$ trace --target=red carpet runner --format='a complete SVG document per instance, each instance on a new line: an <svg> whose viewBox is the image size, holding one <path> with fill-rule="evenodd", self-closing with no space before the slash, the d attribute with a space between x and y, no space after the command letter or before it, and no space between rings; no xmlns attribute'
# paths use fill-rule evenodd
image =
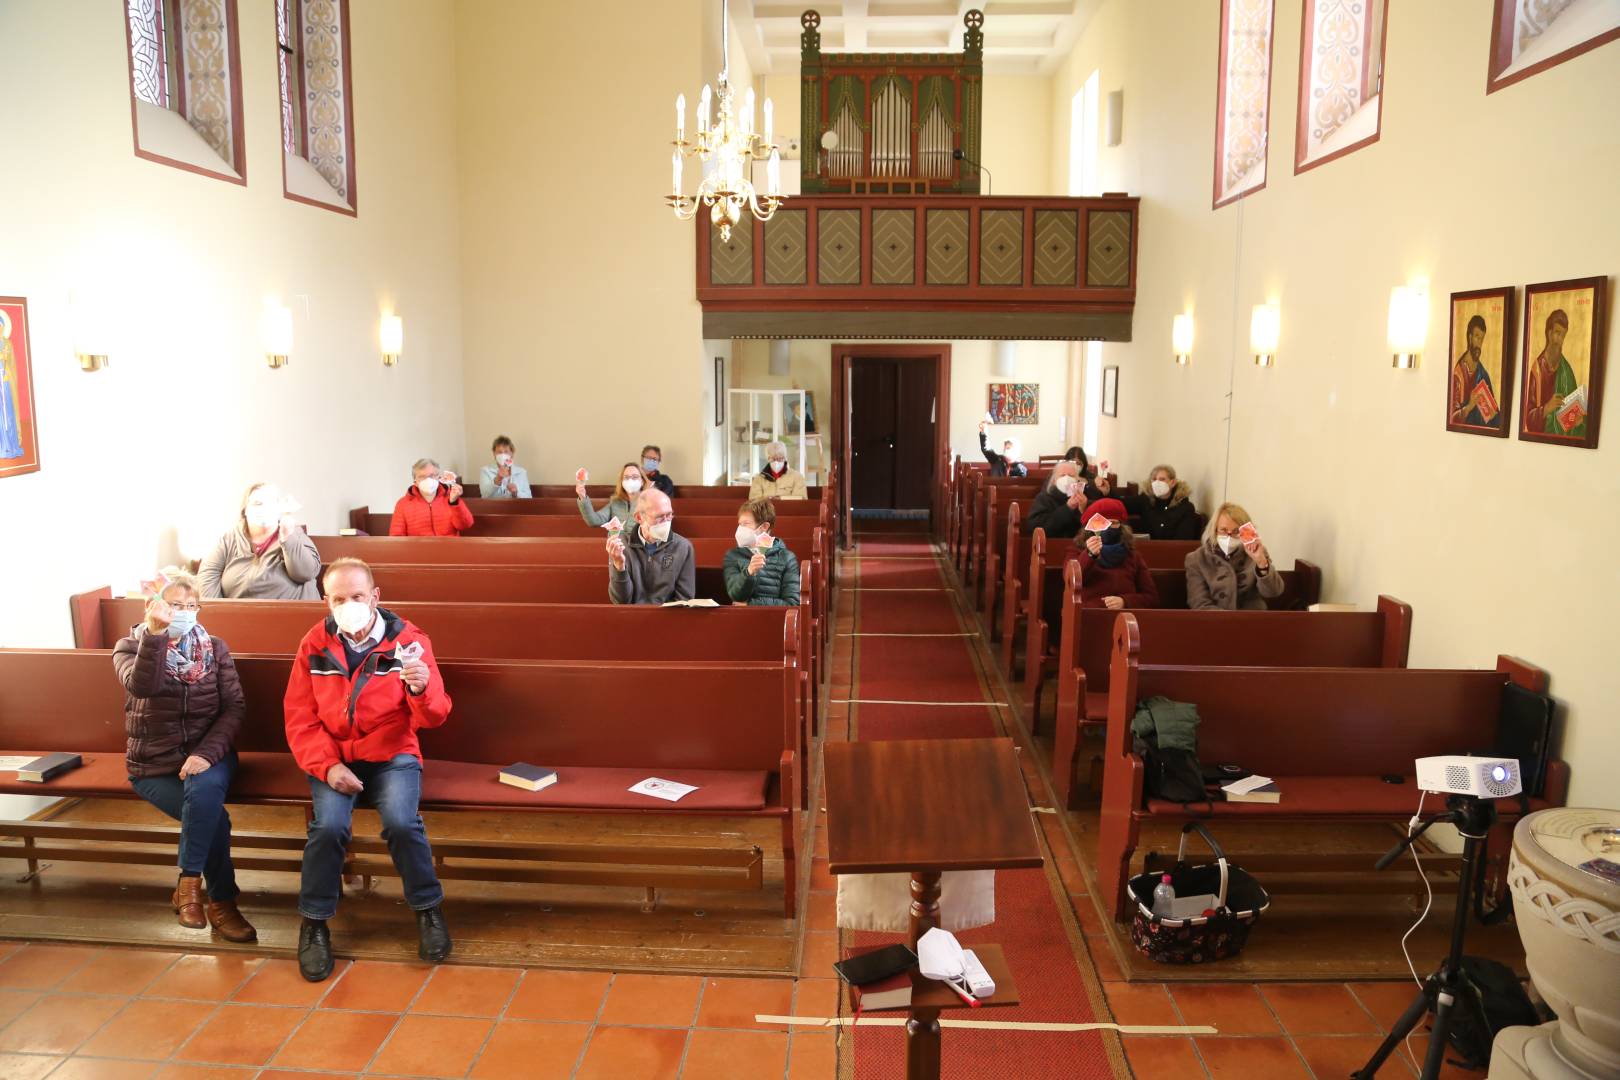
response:
<svg viewBox="0 0 1620 1080"><path fill-rule="evenodd" d="M955 598L925 536L886 532L857 542L856 558L846 559L844 582L843 603L855 605L851 737L862 739L991 737L1003 734L973 658L970 620L959 617ZM970 1016L965 1009L946 1016L1013 1022L1090 1022L1099 1018L1078 965L1084 962L1044 869L998 873L996 885L997 920L988 927L958 935L965 944L981 941L1001 943L1018 982L1023 1005ZM1115 1076L1101 1033L947 1030L944 1035L944 1076L967 1080L1032 1080ZM862 1080L904 1076L903 1031L898 1028L854 1028L854 1077ZM858 950L897 939L895 935L845 934L846 945Z"/></svg>

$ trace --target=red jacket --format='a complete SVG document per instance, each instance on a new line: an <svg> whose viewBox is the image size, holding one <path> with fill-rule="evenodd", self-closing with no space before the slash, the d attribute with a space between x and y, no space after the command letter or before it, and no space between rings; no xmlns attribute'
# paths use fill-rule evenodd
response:
<svg viewBox="0 0 1620 1080"><path fill-rule="evenodd" d="M289 746L301 770L323 781L333 764L356 761L383 762L403 752L421 759L417 729L442 726L452 709L428 637L412 624L380 608L385 624L382 640L356 671L349 671L347 656L333 617L326 618L305 635L296 654L284 701L285 728ZM396 645L421 644L421 658L429 669L428 687L421 695L411 695L402 680L403 661L396 657Z"/></svg>
<svg viewBox="0 0 1620 1080"><path fill-rule="evenodd" d="M393 536L457 536L474 524L474 518L464 500L450 504L447 487L441 485L432 503L424 499L414 484L396 504L388 533Z"/></svg>
<svg viewBox="0 0 1620 1080"><path fill-rule="evenodd" d="M1155 608L1159 606L1159 596L1150 570L1139 553L1132 549L1122 563L1112 568L1106 567L1081 545L1073 557L1080 562L1082 570L1082 607L1104 607L1103 598L1107 596L1120 596L1126 608Z"/></svg>

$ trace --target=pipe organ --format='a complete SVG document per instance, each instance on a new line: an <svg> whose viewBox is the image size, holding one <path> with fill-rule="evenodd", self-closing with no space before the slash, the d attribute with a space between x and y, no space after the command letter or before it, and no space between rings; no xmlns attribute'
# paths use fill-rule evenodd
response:
<svg viewBox="0 0 1620 1080"><path fill-rule="evenodd" d="M902 194L979 193L983 62L983 13L975 8L965 14L964 52L935 54L823 53L820 47L820 15L812 9L801 16L801 130L804 139L800 189L805 193Z"/></svg>

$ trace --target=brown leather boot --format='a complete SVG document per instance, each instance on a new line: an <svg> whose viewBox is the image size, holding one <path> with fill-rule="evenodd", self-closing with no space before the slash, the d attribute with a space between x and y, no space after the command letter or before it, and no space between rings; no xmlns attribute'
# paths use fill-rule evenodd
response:
<svg viewBox="0 0 1620 1080"><path fill-rule="evenodd" d="M201 877L195 876L181 876L171 899L172 905L178 917L178 921L181 926L194 929L205 928L208 924L204 914Z"/></svg>
<svg viewBox="0 0 1620 1080"><path fill-rule="evenodd" d="M236 902L232 900L223 902L209 902L206 906L207 921L212 926L213 931L228 941L235 943L243 943L257 941L256 930L239 911Z"/></svg>

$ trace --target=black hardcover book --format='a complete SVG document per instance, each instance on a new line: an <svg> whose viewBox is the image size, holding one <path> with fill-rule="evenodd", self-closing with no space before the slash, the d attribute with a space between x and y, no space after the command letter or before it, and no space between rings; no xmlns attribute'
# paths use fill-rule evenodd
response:
<svg viewBox="0 0 1620 1080"><path fill-rule="evenodd" d="M847 982L856 987L876 982L915 968L918 963L918 957L912 949L902 944L894 944L860 954L834 964L834 970Z"/></svg>
<svg viewBox="0 0 1620 1080"><path fill-rule="evenodd" d="M44 782L81 766L82 760L80 755L71 753L54 753L37 759L17 771L18 781L35 782Z"/></svg>

